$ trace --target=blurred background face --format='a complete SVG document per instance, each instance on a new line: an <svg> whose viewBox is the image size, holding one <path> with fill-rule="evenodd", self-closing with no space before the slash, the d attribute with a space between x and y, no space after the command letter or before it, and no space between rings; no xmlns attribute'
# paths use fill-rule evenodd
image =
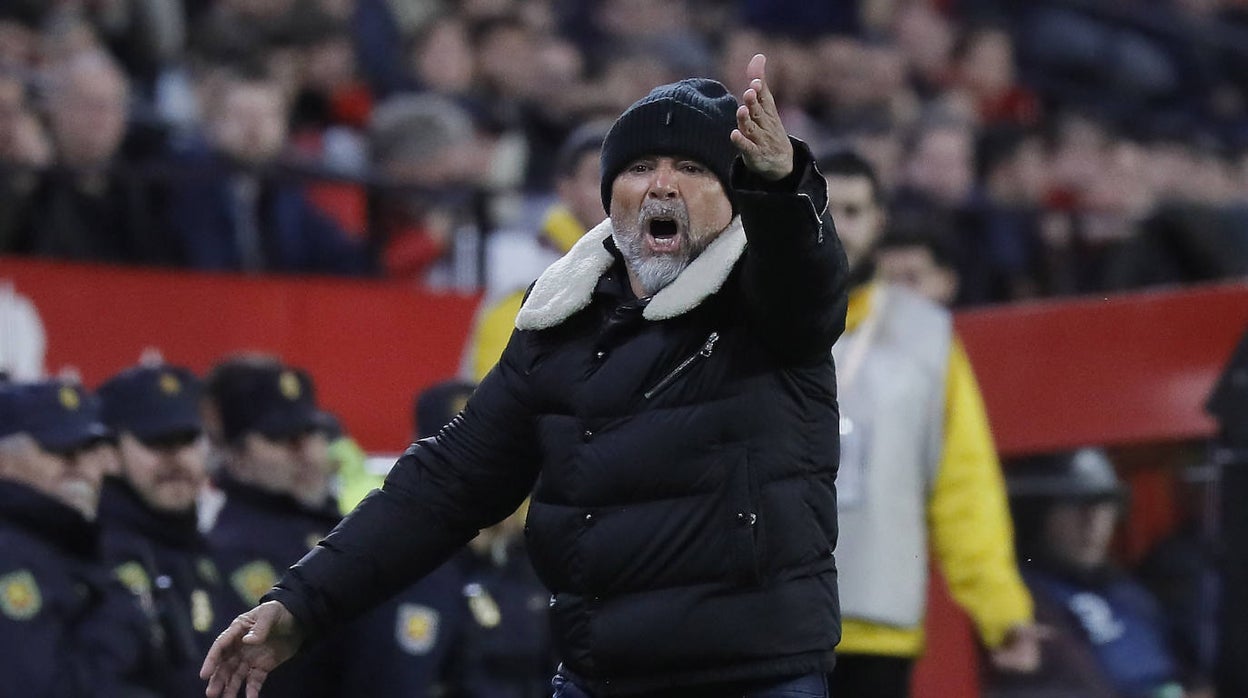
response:
<svg viewBox="0 0 1248 698"><path fill-rule="evenodd" d="M1014 82L1013 57L1013 44L1009 35L1000 30L986 30L978 33L972 38L959 67L962 79L971 90L978 95L989 96L1001 94L1010 88Z"/></svg>
<svg viewBox="0 0 1248 698"><path fill-rule="evenodd" d="M315 507L324 503L330 492L333 470L327 437L321 432L315 431L287 439L271 439L253 431L244 436L232 462L234 473L243 482L273 493L291 496L308 506Z"/></svg>
<svg viewBox="0 0 1248 698"><path fill-rule="evenodd" d="M302 69L303 83L306 88L328 94L337 88L350 82L355 77L356 67L354 48L349 35L345 33L341 35L319 43L302 52Z"/></svg>
<svg viewBox="0 0 1248 698"><path fill-rule="evenodd" d="M248 432L235 447L234 458L230 461L232 471L239 480L274 494L293 495L300 468L299 459L298 439L280 440L271 439L257 432Z"/></svg>
<svg viewBox="0 0 1248 698"><path fill-rule="evenodd" d="M32 488L76 510L89 520L94 520L98 509L99 496L107 459L105 451L94 444L66 453L56 453L45 450L29 437L23 436L6 441L6 446L0 454L0 476Z"/></svg>
<svg viewBox="0 0 1248 698"><path fill-rule="evenodd" d="M953 207L964 203L971 193L974 185L973 160L973 146L969 132L965 129L954 127L942 127L929 130L921 135L909 164L909 181L916 189L927 194L943 205Z"/></svg>
<svg viewBox="0 0 1248 698"><path fill-rule="evenodd" d="M433 91L448 94L464 93L472 86L475 75L475 56L463 22L454 18L444 18L435 21L424 33L413 49L412 61L415 74L421 85Z"/></svg>
<svg viewBox="0 0 1248 698"><path fill-rule="evenodd" d="M587 230L603 220L605 213L602 207L600 189L600 154L597 150L583 153L574 172L569 176L560 178L557 184L557 192L560 199L567 206L574 216Z"/></svg>
<svg viewBox="0 0 1248 698"><path fill-rule="evenodd" d="M25 66L31 64L36 54L37 38L35 33L18 22L0 20L0 66Z"/></svg>
<svg viewBox="0 0 1248 698"><path fill-rule="evenodd" d="M828 187L828 212L832 217L838 235L845 249L851 268L855 267L866 258L881 232L884 221L884 213L876 200L870 179L860 176L829 175L825 177Z"/></svg>
<svg viewBox="0 0 1248 698"><path fill-rule="evenodd" d="M952 305L957 293L957 277L953 271L940 265L926 247L918 246L890 247L876 251L875 257L875 277L886 282L908 288L936 303L947 306Z"/></svg>
<svg viewBox="0 0 1248 698"><path fill-rule="evenodd" d="M1090 503L1078 502L1057 502L1050 510L1045 521L1044 537L1049 553L1057 561L1079 569L1088 570L1094 569L1106 563L1118 515L1118 504L1112 501Z"/></svg>
<svg viewBox="0 0 1248 698"><path fill-rule="evenodd" d="M534 56L538 47L531 32L524 26L518 24L499 27L480 39L477 51L480 76L490 87L506 95L518 97L530 96L537 92L539 72L534 70Z"/></svg>
<svg viewBox="0 0 1248 698"><path fill-rule="evenodd" d="M263 82L236 82L226 87L221 97L212 132L217 147L228 156L237 161L252 164L271 162L279 155L285 145L287 134L287 109L286 102L276 84Z"/></svg>
<svg viewBox="0 0 1248 698"><path fill-rule="evenodd" d="M207 464L208 450L207 437L200 434L189 434L145 444L128 432L122 435L118 444L123 475L144 502L155 510L171 513L183 513L191 510L202 487L207 479Z"/></svg>
<svg viewBox="0 0 1248 698"><path fill-rule="evenodd" d="M338 466L330 454L330 441L323 432L315 431L301 438L297 446L299 463L295 480L293 494L299 501L310 507L320 507L331 494L332 479Z"/></svg>
<svg viewBox="0 0 1248 698"><path fill-rule="evenodd" d="M84 55L70 60L56 72L49 101L49 124L62 161L69 166L94 166L103 164L113 157L119 148L126 130L128 91L124 77L113 64L94 55Z"/></svg>

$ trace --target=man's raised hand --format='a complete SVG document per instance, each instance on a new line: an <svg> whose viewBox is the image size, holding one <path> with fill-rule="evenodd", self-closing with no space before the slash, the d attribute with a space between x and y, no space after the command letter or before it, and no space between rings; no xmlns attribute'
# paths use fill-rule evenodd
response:
<svg viewBox="0 0 1248 698"><path fill-rule="evenodd" d="M766 57L762 54L755 54L747 67L749 85L742 95L742 103L736 113L737 127L731 134L732 141L741 153L748 168L768 180L775 181L788 176L793 170L793 148L779 115L774 98L765 80Z"/></svg>

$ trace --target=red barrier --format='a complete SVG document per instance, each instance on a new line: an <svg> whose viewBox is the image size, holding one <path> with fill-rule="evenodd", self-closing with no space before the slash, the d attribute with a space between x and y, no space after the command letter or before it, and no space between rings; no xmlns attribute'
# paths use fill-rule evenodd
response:
<svg viewBox="0 0 1248 698"><path fill-rule="evenodd" d="M70 364L80 369L85 383L92 387L119 370L136 362L145 346L159 347L166 359L202 372L224 355L241 350L269 351L312 372L322 404L340 416L348 430L369 450L399 452L410 438L412 397L417 390L455 373L478 299L474 296L435 295L397 284L316 278L264 277L125 269L103 266L49 263L0 258L0 278L13 280L17 292L33 299L47 331L49 370Z"/></svg>
<svg viewBox="0 0 1248 698"><path fill-rule="evenodd" d="M1215 425L1203 411L1203 404L1248 323L1248 283L1239 283L1175 291L1148 292L1086 300L1041 303L962 313L956 322L980 381L998 444L1003 453L1020 454L1092 444L1123 444L1204 437L1212 433Z"/></svg>

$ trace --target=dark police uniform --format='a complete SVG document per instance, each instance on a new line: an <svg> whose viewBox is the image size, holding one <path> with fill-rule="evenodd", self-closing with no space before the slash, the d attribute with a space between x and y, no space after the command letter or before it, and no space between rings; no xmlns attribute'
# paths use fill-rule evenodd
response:
<svg viewBox="0 0 1248 698"><path fill-rule="evenodd" d="M98 528L75 509L31 487L11 481L0 481L0 676L0 697L133 698L167 696L167 678L159 658L163 640L133 594L113 578L98 556ZM0 437L26 432L45 449L56 452L76 451L106 434L93 399L76 386L51 381L29 385L0 387Z"/></svg>
<svg viewBox="0 0 1248 698"><path fill-rule="evenodd" d="M484 551L474 551L466 557L466 582L462 591L464 605L470 617L461 651L463 656L462 695L473 698L536 698L550 694L550 679L557 666L551 642L548 612L550 593L540 582L525 551L522 540L511 540Z"/></svg>
<svg viewBox="0 0 1248 698"><path fill-rule="evenodd" d="M216 482L227 498L208 537L217 553L223 581L228 588L237 614L256 605L285 569L299 559L308 546L314 545L336 525L340 517L332 500L320 509L309 509L292 497L268 492L240 483L222 473ZM301 698L339 696L337 687L341 674L338 639L321 644L298 660L288 663L273 673L263 690L263 696L288 696Z"/></svg>
<svg viewBox="0 0 1248 698"><path fill-rule="evenodd" d="M75 698L127 696L165 696L166 677L159 662L160 645L145 614L140 609L134 596L110 575L97 556L97 530L75 510L30 488L10 482L0 482L0 665L3 675L0 696Z"/></svg>
<svg viewBox="0 0 1248 698"><path fill-rule="evenodd" d="M470 631L470 621L461 594L466 582L464 564L445 564L433 573L345 627L342 638L343 656L343 677L342 696L412 696L461 695L455 688L455 678L460 669L466 633Z"/></svg>
<svg viewBox="0 0 1248 698"><path fill-rule="evenodd" d="M382 606L352 623L341 635L318 644L274 672L264 686L262 696L344 696L429 696L444 692L455 647L466 617L460 594L464 584L461 567L449 566L420 584L408 588ZM284 571L324 537L342 518L336 500L328 499L322 507L310 508L289 495L264 491L222 474L217 483L227 497L209 536L220 556L223 578L243 610L256 605ZM276 366L235 366L225 384L214 388L227 437L275 429L287 434L325 426L329 420L315 407L314 388L306 374Z"/></svg>
<svg viewBox="0 0 1248 698"><path fill-rule="evenodd" d="M352 623L340 636L328 639L274 672L261 693L265 696L430 696L444 691L467 617L460 593L466 583L462 566L448 565ZM263 492L223 476L217 482L228 497L210 537L219 551L223 574L237 603L251 609L284 571L331 530L340 519L334 499L320 509L310 509L290 497Z"/></svg>
<svg viewBox="0 0 1248 698"><path fill-rule="evenodd" d="M147 504L125 479L106 478L101 500L100 513L103 558L116 577L140 599L160 627L165 640L162 661L173 676L169 696L202 696L206 684L197 674L212 641L241 610L241 604L228 594L207 540L198 530L195 504L183 512L160 511ZM203 433L199 412L200 391L198 379L184 367L162 366L132 368L110 379L100 390L103 419L118 433L125 431L146 442L173 437L192 439Z"/></svg>
<svg viewBox="0 0 1248 698"><path fill-rule="evenodd" d="M198 530L195 510L180 515L157 512L146 505L125 481L111 479L106 482L101 504L102 546L105 561L119 580L151 607L162 628L165 639L164 661L175 675L171 696L201 696L206 684L197 674L213 640L241 610L239 603L226 588L208 542Z"/></svg>

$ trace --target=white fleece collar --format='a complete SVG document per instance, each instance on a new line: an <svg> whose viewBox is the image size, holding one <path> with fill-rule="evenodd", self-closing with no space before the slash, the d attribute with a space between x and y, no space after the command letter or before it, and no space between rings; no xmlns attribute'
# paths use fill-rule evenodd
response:
<svg viewBox="0 0 1248 698"><path fill-rule="evenodd" d="M613 256L602 243L614 232L610 220L606 219L583 236L566 255L551 265L538 279L516 318L515 328L522 330L539 330L554 327L589 305L599 279L613 265ZM654 295L643 311L643 318L653 321L674 318L694 308L721 288L746 247L746 237L739 217L735 217L729 225L674 281Z"/></svg>

